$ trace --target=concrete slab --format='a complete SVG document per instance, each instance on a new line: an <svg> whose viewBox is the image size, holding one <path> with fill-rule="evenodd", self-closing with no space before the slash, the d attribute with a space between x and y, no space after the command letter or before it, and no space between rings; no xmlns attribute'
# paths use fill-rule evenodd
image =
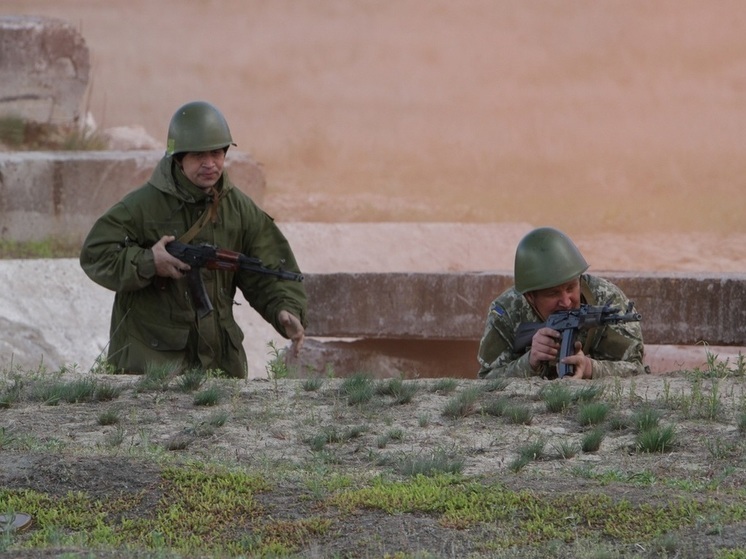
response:
<svg viewBox="0 0 746 559"><path fill-rule="evenodd" d="M114 151L68 152L0 152L0 236L19 241L40 240L51 237L61 237L73 242L83 240L97 218L126 194L146 182L163 154L162 150L119 152ZM267 183L259 164L248 154L232 150L226 161L226 169L234 183L259 204L263 201Z"/></svg>
<svg viewBox="0 0 746 559"><path fill-rule="evenodd" d="M83 113L82 101L88 84L90 69L89 52L84 39L70 23L54 18L20 15L0 17L0 82L2 86L0 97L0 115L12 115L40 123L72 125L82 120Z"/></svg>

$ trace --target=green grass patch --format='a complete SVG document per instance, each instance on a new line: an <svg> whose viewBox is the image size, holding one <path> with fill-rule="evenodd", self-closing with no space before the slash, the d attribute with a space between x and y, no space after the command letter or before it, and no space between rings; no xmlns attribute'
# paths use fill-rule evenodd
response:
<svg viewBox="0 0 746 559"><path fill-rule="evenodd" d="M496 549L507 549L518 546L534 547L555 540L570 542L595 536L609 539L621 544L632 544L642 541L651 541L659 535L693 523L702 516L716 516L722 519L743 518L744 505L721 505L714 501L702 502L696 499L682 499L656 504L635 504L623 499L615 500L605 494L543 494L528 490L512 491L498 483L484 484L464 479L458 476L445 474L432 476L417 475L406 481L394 481L379 477L366 487L343 490L328 500L348 512L363 508L379 509L391 514L434 514L445 527L468 528L481 523L492 525L495 536L493 543Z"/></svg>

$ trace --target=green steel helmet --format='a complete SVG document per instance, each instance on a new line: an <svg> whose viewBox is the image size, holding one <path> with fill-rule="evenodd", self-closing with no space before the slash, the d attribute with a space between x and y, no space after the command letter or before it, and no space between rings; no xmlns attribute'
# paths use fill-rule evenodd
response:
<svg viewBox="0 0 746 559"><path fill-rule="evenodd" d="M527 234L519 243L516 251L514 268L515 284L515 289L522 294L563 284L579 276L587 270L589 266L577 247L565 234L555 228L545 227L536 229Z"/></svg>
<svg viewBox="0 0 746 559"><path fill-rule="evenodd" d="M206 102L198 101L188 103L177 110L170 121L168 132L166 155L171 156L175 154L190 152L201 152L224 148L234 145L226 119L216 107Z"/></svg>

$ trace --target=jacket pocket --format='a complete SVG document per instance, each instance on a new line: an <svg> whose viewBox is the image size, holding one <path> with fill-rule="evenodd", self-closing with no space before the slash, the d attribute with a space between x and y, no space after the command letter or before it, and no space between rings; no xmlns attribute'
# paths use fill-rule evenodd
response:
<svg viewBox="0 0 746 559"><path fill-rule="evenodd" d="M150 349L157 351L183 351L186 347L189 336L189 328L177 327L166 324L159 324L143 321L139 321L133 336Z"/></svg>

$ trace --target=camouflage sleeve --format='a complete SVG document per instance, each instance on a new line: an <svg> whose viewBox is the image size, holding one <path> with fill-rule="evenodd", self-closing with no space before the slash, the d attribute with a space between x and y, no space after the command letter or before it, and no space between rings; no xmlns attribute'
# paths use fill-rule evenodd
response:
<svg viewBox="0 0 746 559"><path fill-rule="evenodd" d="M491 304L487 319L484 333L479 346L478 359L480 367L477 377L487 379L503 377L526 377L534 375L542 375L542 370L534 371L529 364L529 352L520 354L513 351L513 343L515 326L510 316L497 300Z"/></svg>
<svg viewBox="0 0 746 559"><path fill-rule="evenodd" d="M593 361L593 378L600 378L610 376L629 376L649 372L643 364L644 350L640 323L627 323L622 325L607 326L589 355Z"/></svg>
<svg viewBox="0 0 746 559"><path fill-rule="evenodd" d="M639 321L608 325L600 330L595 336L592 346L588 352L589 356L593 361L593 378L600 378L610 376L628 376L647 372L647 368L643 366L644 352L644 347L641 326ZM599 284L596 288L599 299L621 309L625 309L628 303L628 298L617 286L605 280L598 280Z"/></svg>

